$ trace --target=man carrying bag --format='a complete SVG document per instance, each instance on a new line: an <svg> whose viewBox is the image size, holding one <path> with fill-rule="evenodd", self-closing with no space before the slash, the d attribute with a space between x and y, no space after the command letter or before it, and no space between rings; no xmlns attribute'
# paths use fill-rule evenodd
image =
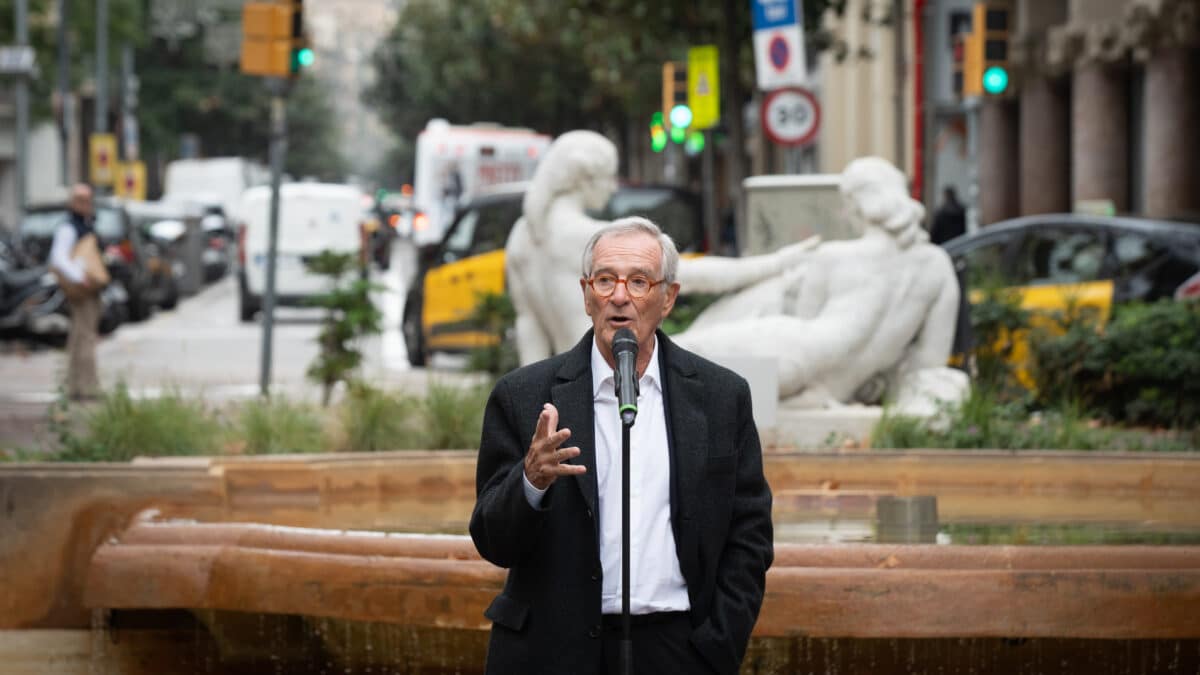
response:
<svg viewBox="0 0 1200 675"><path fill-rule="evenodd" d="M67 377L67 394L71 400L95 399L99 392L95 355L101 307L99 293L111 280L101 256L97 238L93 229L94 209L92 189L86 184L76 184L71 190L67 218L56 228L50 254L49 265L68 301L71 319L67 345L68 360Z"/></svg>

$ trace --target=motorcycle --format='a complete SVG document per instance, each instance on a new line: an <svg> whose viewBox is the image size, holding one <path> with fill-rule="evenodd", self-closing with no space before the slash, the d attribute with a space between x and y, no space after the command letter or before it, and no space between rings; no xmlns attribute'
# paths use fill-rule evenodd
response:
<svg viewBox="0 0 1200 675"><path fill-rule="evenodd" d="M20 250L7 241L0 241L0 332L21 331L36 332L53 328L53 317L65 300L55 278L45 266L25 266L26 260Z"/></svg>

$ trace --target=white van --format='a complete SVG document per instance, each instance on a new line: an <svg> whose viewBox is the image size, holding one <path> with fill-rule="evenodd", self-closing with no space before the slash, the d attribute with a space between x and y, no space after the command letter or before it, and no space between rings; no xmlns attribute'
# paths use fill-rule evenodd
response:
<svg viewBox="0 0 1200 675"><path fill-rule="evenodd" d="M266 167L250 160L238 157L219 157L175 160L167 164L164 177L164 187L162 201L193 203L205 206L219 206L227 218L237 218L236 208L245 190L270 183L270 174Z"/></svg>
<svg viewBox="0 0 1200 675"><path fill-rule="evenodd" d="M551 141L551 137L523 128L504 127L494 124L451 125L445 119L433 119L418 135L415 154L414 201L418 212L414 218L411 231L413 240L417 245L437 243L454 218L456 208L488 186L528 180Z"/></svg>
<svg viewBox="0 0 1200 675"><path fill-rule="evenodd" d="M304 261L326 250L358 254L361 246L361 229L365 217L364 194L356 187L338 184L292 183L281 185L276 270L276 305L303 305L310 297L328 291L328 279L307 272ZM249 322L261 307L266 281L271 190L265 186L248 189L243 195L238 211L242 218L239 234L240 319Z"/></svg>

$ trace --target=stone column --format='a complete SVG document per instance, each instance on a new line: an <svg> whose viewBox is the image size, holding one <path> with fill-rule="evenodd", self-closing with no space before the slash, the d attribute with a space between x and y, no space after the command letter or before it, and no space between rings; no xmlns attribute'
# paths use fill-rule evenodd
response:
<svg viewBox="0 0 1200 675"><path fill-rule="evenodd" d="M997 99L990 99L983 102L980 110L979 141L979 210L980 224L986 225L1018 215L1018 156L1017 111L1015 102Z"/></svg>
<svg viewBox="0 0 1200 675"><path fill-rule="evenodd" d="M1119 213L1129 209L1128 172L1128 88L1125 74L1121 69L1096 62L1086 62L1074 72L1072 90L1072 202L1093 199L1110 199Z"/></svg>
<svg viewBox="0 0 1200 675"><path fill-rule="evenodd" d="M1070 164L1069 94L1065 84L1043 76L1029 79L1024 84L1020 95L1019 192L1021 215L1070 211L1071 207Z"/></svg>
<svg viewBox="0 0 1200 675"><path fill-rule="evenodd" d="M1169 48L1154 52L1146 63L1144 104L1145 108L1145 213L1148 217L1165 218L1200 211L1200 172L1197 168L1197 158L1200 151L1200 98L1197 93L1196 53L1186 48Z"/></svg>

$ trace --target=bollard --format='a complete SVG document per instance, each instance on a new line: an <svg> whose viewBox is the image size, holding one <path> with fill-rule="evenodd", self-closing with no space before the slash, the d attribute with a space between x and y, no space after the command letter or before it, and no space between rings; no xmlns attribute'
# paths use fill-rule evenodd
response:
<svg viewBox="0 0 1200 675"><path fill-rule="evenodd" d="M881 543L934 543L938 530L937 500L935 496L881 496L876 503L876 540Z"/></svg>

